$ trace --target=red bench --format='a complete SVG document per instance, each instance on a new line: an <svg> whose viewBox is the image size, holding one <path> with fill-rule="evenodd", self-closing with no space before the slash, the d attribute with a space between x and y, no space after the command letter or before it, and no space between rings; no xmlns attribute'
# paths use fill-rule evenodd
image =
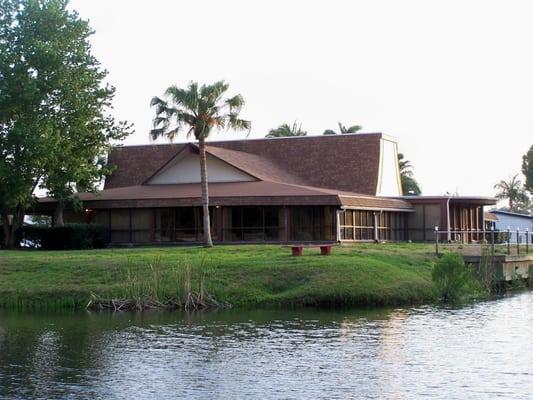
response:
<svg viewBox="0 0 533 400"><path fill-rule="evenodd" d="M315 245L311 244L307 245L301 244L297 244L299 245L294 245L284 246L286 247L290 247L292 252L292 256L302 256L303 254L303 249L306 248L320 248L320 254L323 255L330 255L331 253L332 244L317 244Z"/></svg>

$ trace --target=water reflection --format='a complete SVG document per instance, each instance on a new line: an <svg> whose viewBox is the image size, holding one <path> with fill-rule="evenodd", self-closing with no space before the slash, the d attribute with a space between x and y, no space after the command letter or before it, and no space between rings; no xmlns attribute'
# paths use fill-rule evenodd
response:
<svg viewBox="0 0 533 400"><path fill-rule="evenodd" d="M533 389L530 340L533 329L533 293L525 293L513 297L456 308L425 307L352 311L282 310L242 311L231 310L211 313L182 314L178 313L110 314L85 313L34 315L0 312L0 398L41 398L45 399L80 398L123 399L136 398L264 398L480 398L497 397L528 398Z"/></svg>

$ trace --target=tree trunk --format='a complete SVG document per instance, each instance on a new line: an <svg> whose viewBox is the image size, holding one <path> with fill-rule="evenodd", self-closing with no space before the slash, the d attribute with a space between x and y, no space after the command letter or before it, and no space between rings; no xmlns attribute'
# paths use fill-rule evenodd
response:
<svg viewBox="0 0 533 400"><path fill-rule="evenodd" d="M58 200L57 203L56 207L54 211L53 226L58 227L60 227L64 225L64 221L63 217L64 213L64 203L62 200Z"/></svg>
<svg viewBox="0 0 533 400"><path fill-rule="evenodd" d="M10 249L14 249L18 248L20 244L17 240L18 235L17 234L19 229L22 225L24 217L24 210L19 206L14 210L11 225L7 213L2 213L2 218L4 234L4 244L6 248Z"/></svg>
<svg viewBox="0 0 533 400"><path fill-rule="evenodd" d="M3 245L4 249L9 247L10 233L10 226L8 217L6 213L2 212L2 225L4 237L3 238Z"/></svg>
<svg viewBox="0 0 533 400"><path fill-rule="evenodd" d="M205 138L202 136L200 136L199 141L200 164L201 172L201 191L202 195L203 217L203 231L205 246L208 247L213 247L210 228L209 202L208 187L208 181L206 160L205 145Z"/></svg>

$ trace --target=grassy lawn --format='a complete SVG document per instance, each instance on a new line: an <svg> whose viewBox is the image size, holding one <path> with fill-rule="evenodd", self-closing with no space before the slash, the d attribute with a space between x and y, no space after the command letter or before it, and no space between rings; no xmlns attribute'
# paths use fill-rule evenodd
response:
<svg viewBox="0 0 533 400"><path fill-rule="evenodd" d="M274 245L218 246L212 249L197 247L173 247L114 249L82 251L0 251L0 306L12 308L84 308L93 293L101 296L126 297L132 281L154 282L157 274L157 291L164 297L172 297L184 273L189 274L194 288L202 275L207 292L219 301L228 302L234 306L242 307L308 305L341 306L389 305L433 300L435 296L430 277L431 266L434 259L432 244L360 244L335 247L331 256L319 256L319 249L305 249L303 257L292 257L289 249Z"/></svg>

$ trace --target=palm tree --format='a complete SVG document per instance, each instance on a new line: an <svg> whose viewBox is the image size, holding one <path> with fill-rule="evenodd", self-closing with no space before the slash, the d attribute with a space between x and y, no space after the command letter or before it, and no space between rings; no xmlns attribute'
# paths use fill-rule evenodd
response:
<svg viewBox="0 0 533 400"><path fill-rule="evenodd" d="M412 176L413 174L412 168L413 168L410 161L406 159L403 153L398 153L398 160L400 173L401 175Z"/></svg>
<svg viewBox="0 0 533 400"><path fill-rule="evenodd" d="M295 121L292 126L292 127L285 123L281 125L276 128L270 130L266 136L267 138L282 137L305 136L307 135L307 131L303 131L301 128L301 124L298 126L297 122Z"/></svg>
<svg viewBox="0 0 533 400"><path fill-rule="evenodd" d="M516 174L507 181L502 180L494 185L494 189L498 190L495 197L498 199L508 199L509 208L511 211L514 210L514 205L517 200L521 197L521 191L522 183L518 178L518 174Z"/></svg>
<svg viewBox="0 0 533 400"><path fill-rule="evenodd" d="M149 132L153 140L163 136L171 140L184 128L188 138L193 134L198 143L200 156L201 186L203 213L203 230L205 245L209 247L213 247L210 229L209 207L208 184L205 145L206 140L213 129L219 130L224 129L249 130L251 126L251 122L239 118L240 111L245 102L240 94L227 98L223 98L229 86L222 80L209 85L203 85L199 87L197 83L191 82L185 90L174 85L169 87L165 92L165 100L155 96L150 103L155 109L156 116L153 121L154 128Z"/></svg>
<svg viewBox="0 0 533 400"><path fill-rule="evenodd" d="M339 128L340 133L343 134L356 133L362 129L362 126L358 125L354 125L349 127L344 126L341 122L338 122ZM323 132L323 135L327 135L338 134L334 130L328 129Z"/></svg>
<svg viewBox="0 0 533 400"><path fill-rule="evenodd" d="M398 157L399 169L402 187L402 193L409 195L420 195L421 191L420 187L413 175L413 168L409 160L406 160L404 155L402 153L398 153Z"/></svg>

